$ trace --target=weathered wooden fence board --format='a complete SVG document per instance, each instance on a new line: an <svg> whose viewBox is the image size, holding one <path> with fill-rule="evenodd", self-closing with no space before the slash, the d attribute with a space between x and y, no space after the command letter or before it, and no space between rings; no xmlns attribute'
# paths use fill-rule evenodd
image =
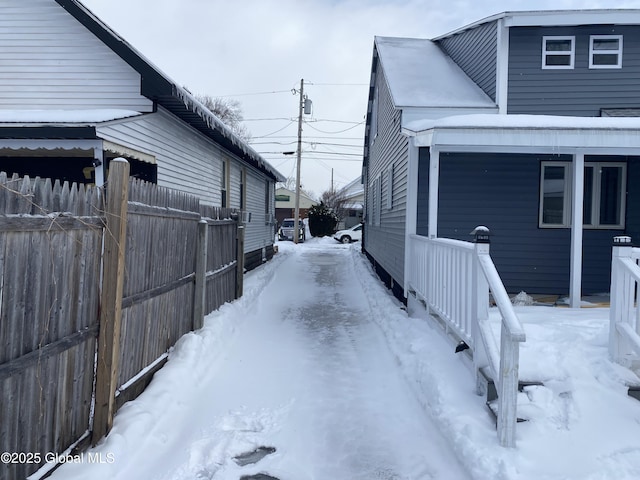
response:
<svg viewBox="0 0 640 480"><path fill-rule="evenodd" d="M0 173L0 452L62 452L91 431L94 388L94 374L100 304L103 239L106 213L101 189L36 178L21 178ZM204 295L205 314L236 297L238 255L236 222L233 210L200 205L199 198L135 180L129 181L124 278L116 386L121 389L118 405L140 393L151 374L165 362L168 349L194 326L194 312L198 225L205 218L207 231ZM22 479L34 472L39 465L23 464L0 470L0 480Z"/></svg>

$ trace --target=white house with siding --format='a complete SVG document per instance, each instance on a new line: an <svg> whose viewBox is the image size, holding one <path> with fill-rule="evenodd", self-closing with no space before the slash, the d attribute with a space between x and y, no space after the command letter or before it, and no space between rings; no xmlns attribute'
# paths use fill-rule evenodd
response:
<svg viewBox="0 0 640 480"><path fill-rule="evenodd" d="M79 182L102 184L107 176L109 162L115 157L123 157L130 161L132 175L168 187L194 194L205 204L242 209L246 222L245 254L247 267L260 263L273 253L275 217L275 182L284 180L283 176L211 113L186 90L168 77L77 0L3 0L0 4L0 171Z"/></svg>

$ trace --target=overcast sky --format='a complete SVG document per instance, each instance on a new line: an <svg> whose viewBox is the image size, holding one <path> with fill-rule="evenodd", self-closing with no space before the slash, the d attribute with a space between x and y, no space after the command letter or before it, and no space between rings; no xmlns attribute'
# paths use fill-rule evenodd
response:
<svg viewBox="0 0 640 480"><path fill-rule="evenodd" d="M313 115L306 118L303 135L302 183L305 188L317 195L330 188L332 168L337 189L360 175L365 116L374 35L431 38L491 15L505 11L556 9L605 8L640 8L640 1L550 0L339 0L81 0L87 7L174 80L192 92L232 98L240 101L248 129L253 134L251 145L286 176L295 177L295 156L286 156L281 152L294 151L297 132L298 98L292 94L292 89L299 89L301 79L305 79L305 92L313 103Z"/></svg>

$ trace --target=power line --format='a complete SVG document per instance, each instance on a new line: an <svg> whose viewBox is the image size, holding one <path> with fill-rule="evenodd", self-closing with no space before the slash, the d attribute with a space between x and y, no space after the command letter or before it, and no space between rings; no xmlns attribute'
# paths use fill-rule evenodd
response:
<svg viewBox="0 0 640 480"><path fill-rule="evenodd" d="M280 132L284 130L294 123L293 121L292 121L288 123L288 124L281 128L269 134L263 135L264 136L252 137L255 138L266 138L272 135Z"/></svg>
<svg viewBox="0 0 640 480"><path fill-rule="evenodd" d="M277 91L256 92L248 93L234 94L222 95L218 95L216 96L222 98L227 97L231 97L250 96L265 95L272 94L287 93L291 93L291 90L281 90Z"/></svg>
<svg viewBox="0 0 640 480"><path fill-rule="evenodd" d="M321 133L330 134L337 134L345 132L353 129L365 123L363 120L362 122L361 122L346 129L339 131L332 132L319 129L308 123L305 124L310 127L312 129L317 131Z"/></svg>

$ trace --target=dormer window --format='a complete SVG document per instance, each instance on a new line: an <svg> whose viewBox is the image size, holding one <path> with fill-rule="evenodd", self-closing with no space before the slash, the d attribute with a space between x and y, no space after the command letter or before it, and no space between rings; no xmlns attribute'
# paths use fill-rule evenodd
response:
<svg viewBox="0 0 640 480"><path fill-rule="evenodd" d="M622 68L622 54L623 42L622 35L592 35L590 38L590 55L589 68L596 69Z"/></svg>
<svg viewBox="0 0 640 480"><path fill-rule="evenodd" d="M574 69L575 47L575 36L544 36L542 46L542 69Z"/></svg>

